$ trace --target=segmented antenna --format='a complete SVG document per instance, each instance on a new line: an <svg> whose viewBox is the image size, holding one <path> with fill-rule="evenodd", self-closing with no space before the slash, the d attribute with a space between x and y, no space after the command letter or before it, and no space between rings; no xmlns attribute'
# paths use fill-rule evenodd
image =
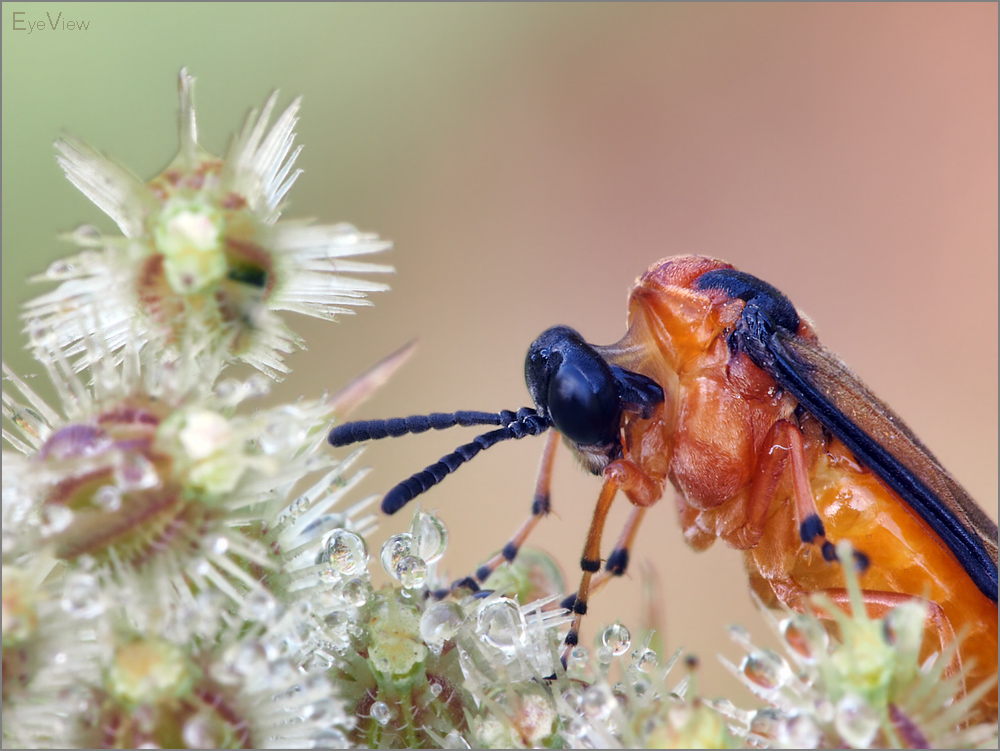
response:
<svg viewBox="0 0 1000 751"><path fill-rule="evenodd" d="M418 495L428 490L477 454L501 441L537 435L550 428L550 421L531 408L524 407L516 412L506 410L496 413L465 411L450 413L434 413L424 416L352 422L337 426L329 433L328 440L333 446L343 446L357 442L424 432L431 429L440 430L455 426L500 425L499 429L479 435L471 442L461 446L435 463L398 484L384 496L381 506L383 513L393 514Z"/></svg>

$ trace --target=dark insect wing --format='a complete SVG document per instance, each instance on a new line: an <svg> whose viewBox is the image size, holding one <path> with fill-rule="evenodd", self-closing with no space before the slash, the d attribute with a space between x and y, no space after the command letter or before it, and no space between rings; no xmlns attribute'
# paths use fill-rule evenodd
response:
<svg viewBox="0 0 1000 751"><path fill-rule="evenodd" d="M853 454L925 520L953 553L980 590L995 603L998 599L997 526L942 466L899 417L866 386L839 358L816 342L808 341L780 327L751 342L743 341L752 360L769 374L851 450Z"/></svg>

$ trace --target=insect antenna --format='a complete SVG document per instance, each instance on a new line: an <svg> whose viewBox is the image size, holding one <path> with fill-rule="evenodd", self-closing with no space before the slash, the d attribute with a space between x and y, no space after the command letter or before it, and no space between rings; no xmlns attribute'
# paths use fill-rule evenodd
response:
<svg viewBox="0 0 1000 751"><path fill-rule="evenodd" d="M471 442L460 446L454 451L393 487L383 498L381 506L383 512L391 515L417 496L439 483L449 474L480 452L502 441L537 435L548 429L551 424L548 418L538 414L534 409L525 407L515 412L504 410L498 413L463 411L451 413L436 413L400 418L351 422L337 426L331 430L328 440L331 445L339 447L358 442L422 432L432 429L441 430L455 426L500 425L499 429L479 435Z"/></svg>

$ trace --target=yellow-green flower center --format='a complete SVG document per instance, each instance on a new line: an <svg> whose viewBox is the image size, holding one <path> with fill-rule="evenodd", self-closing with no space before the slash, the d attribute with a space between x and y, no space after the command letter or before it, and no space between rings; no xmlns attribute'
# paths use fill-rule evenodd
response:
<svg viewBox="0 0 1000 751"><path fill-rule="evenodd" d="M181 294L190 294L199 292L223 278L227 269L222 240L225 223L222 214L210 205L197 201L174 199L167 203L152 231L156 250L164 256L164 270L171 288Z"/></svg>

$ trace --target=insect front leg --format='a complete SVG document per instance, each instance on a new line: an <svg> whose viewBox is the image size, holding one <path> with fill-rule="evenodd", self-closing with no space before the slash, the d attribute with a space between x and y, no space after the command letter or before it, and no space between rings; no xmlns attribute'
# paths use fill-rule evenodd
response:
<svg viewBox="0 0 1000 751"><path fill-rule="evenodd" d="M541 519L548 515L551 509L550 494L554 458L559 441L559 434L553 431L548 434L542 456L531 508L531 514L501 551L477 569L475 579L482 583L504 562L513 562L527 537Z"/></svg>
<svg viewBox="0 0 1000 751"><path fill-rule="evenodd" d="M565 639L565 648L561 660L566 663L569 651L578 643L580 625L585 614L594 574L600 570L600 545L607 516L613 500L619 489L623 490L634 504L643 510L660 498L660 487L646 476L638 466L627 460L617 460L608 464L604 471L604 483L591 522L581 560L582 576L580 585L576 595L564 601L564 606L571 608L575 615ZM630 545L642 515L633 512L622 538Z"/></svg>

